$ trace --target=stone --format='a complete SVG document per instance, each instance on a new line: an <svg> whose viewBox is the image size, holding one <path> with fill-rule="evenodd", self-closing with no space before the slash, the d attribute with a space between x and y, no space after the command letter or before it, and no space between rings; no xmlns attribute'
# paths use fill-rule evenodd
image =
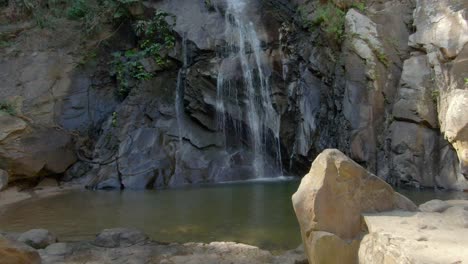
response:
<svg viewBox="0 0 468 264"><path fill-rule="evenodd" d="M442 49L446 58L453 58L458 55L468 41L468 26L463 14L468 6L467 2L455 2L448 0L431 0L427 1L418 1L414 14L414 24L417 30L414 34L410 36L409 42L411 46L417 49L423 48L430 52L433 49ZM450 29L449 33L446 29Z"/></svg>
<svg viewBox="0 0 468 264"><path fill-rule="evenodd" d="M394 263L410 264L417 263L464 263L468 261L468 253L465 246L468 245L468 228L466 227L468 214L466 210L468 206L468 201L459 201L446 201L444 205L449 207L442 213L428 211L416 212L407 212L399 210L378 213L364 214L364 219L368 228L369 234L365 235L361 242L359 250L359 263L365 264ZM404 225L400 224L403 220L408 223Z"/></svg>
<svg viewBox="0 0 468 264"><path fill-rule="evenodd" d="M453 224L453 226L464 228L468 228L468 207L465 208L460 206L453 206L445 210L444 214L449 215L450 219ZM465 206L468 205L468 203L467 202Z"/></svg>
<svg viewBox="0 0 468 264"><path fill-rule="evenodd" d="M45 188L58 187L59 185L56 179L52 178L44 178L44 179L40 181L36 188Z"/></svg>
<svg viewBox="0 0 468 264"><path fill-rule="evenodd" d="M468 177L468 116L466 113L466 109L468 109L468 90L455 90L448 94L446 100L447 109L442 124L442 129L446 138L453 146L457 152L460 164L461 173L467 177ZM464 185L468 187L468 183Z"/></svg>
<svg viewBox="0 0 468 264"><path fill-rule="evenodd" d="M10 240L0 235L0 260L2 264L41 264L41 259L39 255L36 250L22 243Z"/></svg>
<svg viewBox="0 0 468 264"><path fill-rule="evenodd" d="M1 191L7 188L8 184L9 175L8 174L6 171L0 169L0 191Z"/></svg>
<svg viewBox="0 0 468 264"><path fill-rule="evenodd" d="M57 242L57 237L53 234L47 230L43 229L33 229L24 233L19 236L18 241L22 242L32 247L37 249L41 249L45 248L51 244Z"/></svg>
<svg viewBox="0 0 468 264"><path fill-rule="evenodd" d="M324 151L315 159L309 172L302 180L297 192L292 197L294 209L299 222L306 253L310 262L314 264L316 260L327 259L335 263L342 263L344 257L348 257L348 263L357 263L357 251L360 237L365 231L365 225L362 221L362 213L369 212L382 212L397 209L409 209L413 210L417 207L410 201L401 197L385 182L367 171L338 150L330 149ZM322 252L333 252L340 250L336 259L322 255ZM343 254L341 258L339 254Z"/></svg>
<svg viewBox="0 0 468 264"><path fill-rule="evenodd" d="M393 177L396 177L400 183L406 184L415 187L420 186L431 187L438 184L435 181L438 167L437 155L432 154L438 151L439 136L437 132L424 126L413 123L397 121L392 123L391 127L391 156L393 163ZM442 187L450 187L445 185ZM438 185L443 185L440 182Z"/></svg>
<svg viewBox="0 0 468 264"><path fill-rule="evenodd" d="M67 168L73 164L76 160L74 149L73 139L71 135L65 131L54 128L49 128L38 126L31 126L20 133L16 133L0 142L0 165L10 173L10 182L20 179L34 178L38 177L39 172L53 174L59 174L65 172Z"/></svg>
<svg viewBox="0 0 468 264"><path fill-rule="evenodd" d="M439 200L432 200L430 201L429 201L420 205L419 208L422 212L436 212L440 213L444 211L451 206L447 203L447 202Z"/></svg>
<svg viewBox="0 0 468 264"><path fill-rule="evenodd" d="M46 254L51 255L62 256L70 254L72 250L67 244L68 243L55 243L46 247L45 250Z"/></svg>
<svg viewBox="0 0 468 264"><path fill-rule="evenodd" d="M279 254L275 254L257 247L233 242L191 243L180 244L176 243L167 244L150 241L126 247L118 247L112 248L100 247L86 241L77 241L73 242L52 244L44 250L39 251L43 264L68 263L74 263L78 260L88 263L147 263L196 264L262 264L266 263L277 264L307 264L302 247Z"/></svg>
<svg viewBox="0 0 468 264"><path fill-rule="evenodd" d="M353 263L353 260L357 260L357 256L360 243L360 239L352 240L345 240L331 233L320 231L314 231L309 235L308 248L306 248L306 252L308 257L309 263Z"/></svg>
<svg viewBox="0 0 468 264"><path fill-rule="evenodd" d="M149 239L147 235L140 231L135 229L119 228L112 229L106 229L99 233L93 243L95 245L99 247L112 248L123 247L127 247L140 244L144 244Z"/></svg>
<svg viewBox="0 0 468 264"><path fill-rule="evenodd" d="M2 111L0 111L0 124L2 124L0 127L0 142L7 138L10 134L24 130L27 126L26 122L23 120L19 118Z"/></svg>
<svg viewBox="0 0 468 264"><path fill-rule="evenodd" d="M393 117L399 120L403 120L416 123L421 123L432 128L439 128L436 106L434 102L432 91L431 69L429 64L425 55L412 57L404 62L402 74L398 91L398 98L393 107Z"/></svg>

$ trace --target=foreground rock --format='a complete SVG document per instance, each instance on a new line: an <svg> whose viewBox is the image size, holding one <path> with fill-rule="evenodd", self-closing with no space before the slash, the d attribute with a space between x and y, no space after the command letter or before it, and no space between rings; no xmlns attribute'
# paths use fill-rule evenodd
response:
<svg viewBox="0 0 468 264"><path fill-rule="evenodd" d="M367 171L338 150L324 150L313 163L310 172L303 179L298 190L293 196L293 204L300 226L306 253L310 263L357 263L359 244L362 236L366 231L365 225L362 219L362 213L381 212L399 209L415 211L416 207L413 203L403 196L397 193L386 183Z"/></svg>
<svg viewBox="0 0 468 264"><path fill-rule="evenodd" d="M416 212L393 211L366 215L364 218L370 233L364 237L360 245L359 258L360 263L376 264L381 263L423 263L427 264L436 263L468 263L468 257L468 210L468 201L432 201L419 206L424 212Z"/></svg>
<svg viewBox="0 0 468 264"><path fill-rule="evenodd" d="M28 231L19 236L18 241L22 242L32 247L37 249L41 249L46 247L51 244L57 242L57 237L51 233L47 230L43 229L34 229L29 231Z"/></svg>
<svg viewBox="0 0 468 264"><path fill-rule="evenodd" d="M39 254L32 248L26 245L19 242L13 241L4 237L0 234L0 263L5 264L40 264L41 260Z"/></svg>
<svg viewBox="0 0 468 264"><path fill-rule="evenodd" d="M147 235L136 229L123 228L105 229L95 237L95 241L85 241L65 243L54 243L49 245L44 249L36 250L24 244L10 240L6 244L7 239L0 236L0 264L30 264L81 263L120 264L134 263L175 264L261 264L265 263L282 264L308 264L302 247L285 252L280 255L274 255L270 252L253 246L231 242L213 242L208 244L200 243L173 244L161 243L150 240ZM18 239L31 232L29 231L24 234L6 234L11 239ZM5 259L9 261L3 263Z"/></svg>

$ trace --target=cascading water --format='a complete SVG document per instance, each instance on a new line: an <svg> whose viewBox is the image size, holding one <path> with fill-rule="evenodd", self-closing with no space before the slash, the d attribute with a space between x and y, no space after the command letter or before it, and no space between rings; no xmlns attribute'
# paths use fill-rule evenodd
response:
<svg viewBox="0 0 468 264"><path fill-rule="evenodd" d="M178 135L178 149L175 156L175 174L178 175L180 171L180 162L182 158L183 142L183 137L184 113L184 106L183 101L185 85L185 79L187 68L188 63L186 34L183 34L182 45L183 66L180 69L178 73L176 85L175 104L175 110L177 123Z"/></svg>
<svg viewBox="0 0 468 264"><path fill-rule="evenodd" d="M185 84L184 84L187 66L187 51L186 36L187 35L183 34L182 44L182 48L183 64L182 68L179 70L177 78L176 88L175 105L176 117L178 128L179 146L179 150L182 146L182 142L183 138L182 132L184 119L183 113L184 109L183 101L184 91Z"/></svg>
<svg viewBox="0 0 468 264"><path fill-rule="evenodd" d="M227 6L225 14L225 32L226 46L223 52L219 69L217 85L217 100L216 104L218 127L224 134L226 139L229 133L235 133L238 138L242 138L242 120L248 128L248 143L254 156L253 165L257 177L267 177L265 168L269 167L275 169L277 174L282 174L282 170L279 131L280 131L280 117L273 106L269 81L270 76L266 73L272 72L264 61L266 56L253 23L248 19L246 10L247 0L227 0ZM240 67L242 75L240 82L233 80L232 73L233 67L223 67L224 60L235 61ZM233 131L227 131L228 124L232 124ZM228 104L235 105L234 109L228 110ZM274 156L271 163L269 156Z"/></svg>

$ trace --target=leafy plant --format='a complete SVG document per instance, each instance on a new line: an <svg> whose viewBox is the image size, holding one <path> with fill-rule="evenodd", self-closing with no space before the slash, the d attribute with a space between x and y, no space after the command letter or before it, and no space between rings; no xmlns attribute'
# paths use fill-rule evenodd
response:
<svg viewBox="0 0 468 264"><path fill-rule="evenodd" d="M215 7L212 1L213 0L204 0L205 7L209 10L207 11L215 11Z"/></svg>
<svg viewBox="0 0 468 264"><path fill-rule="evenodd" d="M0 112L4 112L9 114L12 115L16 115L16 111L14 107L11 103L3 101L1 101L0 104Z"/></svg>
<svg viewBox="0 0 468 264"><path fill-rule="evenodd" d="M0 48L5 48L11 46L11 43L5 40L0 40Z"/></svg>
<svg viewBox="0 0 468 264"><path fill-rule="evenodd" d="M362 12L365 12L366 8L366 6L364 2L354 2L356 3L352 3L351 8L355 8Z"/></svg>
<svg viewBox="0 0 468 264"><path fill-rule="evenodd" d="M165 67L169 61L163 52L175 46L175 38L172 29L175 25L175 18L174 16L164 12L157 11L151 20L140 20L135 23L134 28L137 36L141 38L138 49L133 49L122 52L117 52L113 54L114 58L111 64L113 73L116 77L118 84L118 94L121 98L125 98L129 93L134 85L140 81L147 80L153 77L153 74L147 71L143 65L141 60L148 59L152 59L160 66ZM172 21L170 23L166 21Z"/></svg>
<svg viewBox="0 0 468 264"><path fill-rule="evenodd" d="M432 100L436 103L437 103L437 101L440 95L440 91L438 90L433 90L431 93Z"/></svg>
<svg viewBox="0 0 468 264"><path fill-rule="evenodd" d="M90 13L90 6L83 0L74 0L71 5L67 11L67 14L68 18L76 20L80 19L86 16L89 11Z"/></svg>
<svg viewBox="0 0 468 264"><path fill-rule="evenodd" d="M113 54L114 58L112 62L112 66L113 72L116 77L118 84L118 94L121 99L125 98L129 93L136 82L137 81L147 80L151 78L152 74L146 71L140 61L143 58L142 53L135 50L129 50L124 52L117 52Z"/></svg>
<svg viewBox="0 0 468 264"><path fill-rule="evenodd" d="M385 65L385 67L388 67L390 65L387 55L385 53L378 51L376 51L377 58L381 63Z"/></svg>
<svg viewBox="0 0 468 264"><path fill-rule="evenodd" d="M114 111L112 114L112 122L111 120L112 127L115 127L113 128L117 127L117 113Z"/></svg>
<svg viewBox="0 0 468 264"><path fill-rule="evenodd" d="M297 9L297 11L300 21L302 28L304 28L310 31L312 31L314 26L314 23L310 20L307 17L308 13L304 6L302 5L300 5Z"/></svg>
<svg viewBox="0 0 468 264"><path fill-rule="evenodd" d="M315 17L312 22L315 25L321 26L322 28L329 36L338 41L341 41L344 35L345 12L337 7L331 3L327 3L329 4L319 5L315 13Z"/></svg>

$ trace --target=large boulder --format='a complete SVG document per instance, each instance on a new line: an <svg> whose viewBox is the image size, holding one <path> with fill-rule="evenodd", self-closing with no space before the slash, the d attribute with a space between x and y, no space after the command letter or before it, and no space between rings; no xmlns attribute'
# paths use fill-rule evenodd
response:
<svg viewBox="0 0 468 264"><path fill-rule="evenodd" d="M76 161L72 136L68 133L57 128L50 128L41 126L29 125L22 131L16 131L5 138L0 140L0 168L7 170L10 175L10 182L20 179L25 179L38 177L41 173L56 174L62 173Z"/></svg>
<svg viewBox="0 0 468 264"><path fill-rule="evenodd" d="M362 219L362 214L366 212L381 212L395 209L412 210L417 210L416 206L406 198L394 191L390 185L367 171L338 150L328 149L321 153L313 163L309 173L302 180L298 190L292 197L294 209L299 222L306 253L310 263L357 263L357 257L360 239L366 231L365 225Z"/></svg>

